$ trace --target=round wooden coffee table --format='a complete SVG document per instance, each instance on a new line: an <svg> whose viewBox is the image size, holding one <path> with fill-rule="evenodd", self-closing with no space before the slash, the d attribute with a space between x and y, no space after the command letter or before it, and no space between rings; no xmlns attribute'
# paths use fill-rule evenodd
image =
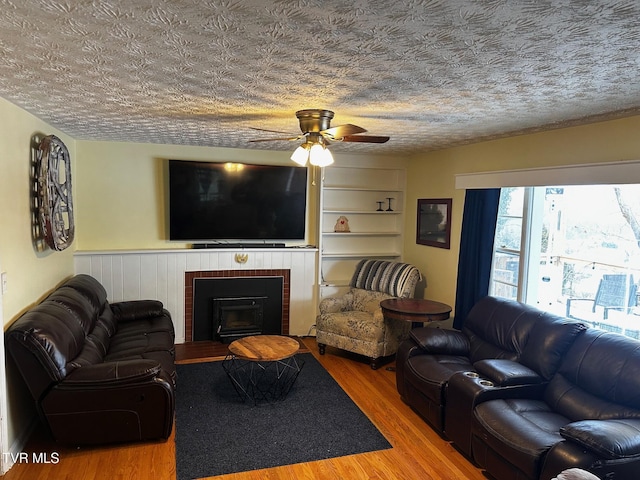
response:
<svg viewBox="0 0 640 480"><path fill-rule="evenodd" d="M241 338L229 344L229 353L222 363L224 369L243 402L249 399L255 404L267 402L271 403L285 398L296 380L305 362L297 359L295 354L299 351L300 345L298 341L289 337L277 335L256 335Z"/></svg>

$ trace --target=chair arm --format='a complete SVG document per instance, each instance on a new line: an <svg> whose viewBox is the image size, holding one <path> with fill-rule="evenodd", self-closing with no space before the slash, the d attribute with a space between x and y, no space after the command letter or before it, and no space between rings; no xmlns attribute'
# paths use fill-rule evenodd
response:
<svg viewBox="0 0 640 480"><path fill-rule="evenodd" d="M161 367L155 360L137 359L134 360L130 360L107 362L93 365L83 366L73 371L58 385L58 389L73 389L78 388L82 389L91 388L104 388L115 387L130 384L137 384L146 382L153 379L161 373Z"/></svg>
<svg viewBox="0 0 640 480"><path fill-rule="evenodd" d="M495 386L502 387L520 385L531 385L540 384L545 382L544 378L531 369L515 361L502 359L486 359L474 363L474 369L481 375L492 381Z"/></svg>
<svg viewBox="0 0 640 480"><path fill-rule="evenodd" d="M560 433L563 438L577 443L581 446L607 459L621 459L631 457L638 457L640 453L640 419L611 419L607 420L584 420L571 423L561 428Z"/></svg>
<svg viewBox="0 0 640 480"><path fill-rule="evenodd" d="M351 306L353 302L353 296L350 292L340 297L335 297L325 298L320 301L319 306L319 310L320 314L335 313L351 310Z"/></svg>
<svg viewBox="0 0 640 480"><path fill-rule="evenodd" d="M411 330L410 336L425 353L432 354L459 355L468 355L470 351L470 344L467 336L461 332L456 330L423 327Z"/></svg>
<svg viewBox="0 0 640 480"><path fill-rule="evenodd" d="M164 308L162 302L155 300L134 300L132 301L125 301L112 303L110 305L115 317L118 322L136 320L136 319L157 317L169 314Z"/></svg>

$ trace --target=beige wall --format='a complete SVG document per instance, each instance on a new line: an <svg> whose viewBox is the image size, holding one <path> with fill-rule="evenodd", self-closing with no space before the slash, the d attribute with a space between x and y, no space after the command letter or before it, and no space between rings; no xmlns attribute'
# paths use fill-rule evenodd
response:
<svg viewBox="0 0 640 480"><path fill-rule="evenodd" d="M62 252L38 251L32 239L30 174L31 176L31 138L37 134L43 135L56 134L69 149L73 167L76 158L75 143L69 136L63 134L21 109L0 98L0 118L2 122L0 133L0 263L2 270L7 273L7 290L2 299L2 316L5 326L11 323L25 310L67 277L73 274L73 246ZM11 361L7 365L7 393L8 409L6 418L8 431L7 443L11 447L19 435L23 435L33 416L33 404Z"/></svg>
<svg viewBox="0 0 640 480"><path fill-rule="evenodd" d="M30 177L31 173L31 137L37 134L44 135L55 134L63 141L69 150L72 163L72 185L75 181L75 162L77 161L74 140L49 126L23 110L0 98L0 116L3 120L0 145L0 164L2 173L0 177L0 261L3 271L7 272L8 288L3 298L3 313L5 325L12 322L20 313L66 277L73 273L73 256L74 245L62 252L47 250L40 252L34 245L32 238Z"/></svg>
<svg viewBox="0 0 640 480"><path fill-rule="evenodd" d="M555 130L547 132L518 136L421 154L410 159L408 171L406 228L405 233L405 260L417 265L425 275L427 282L424 297L454 305L461 225L465 191L455 189L455 174L554 166L632 160L640 160L640 116L628 118L582 126ZM451 250L448 250L415 244L416 229L417 201L421 198L453 198Z"/></svg>
<svg viewBox="0 0 640 480"><path fill-rule="evenodd" d="M78 201L77 216L78 228L76 250L152 249L184 248L186 244L168 241L166 232L165 203L166 159L217 161L290 165L289 152L221 148L129 143L77 141L77 148L79 158L76 187ZM317 188L309 186L308 208L313 213L317 204ZM311 216L307 228L307 236L315 239L315 216Z"/></svg>
<svg viewBox="0 0 640 480"><path fill-rule="evenodd" d="M197 160L291 165L290 157L293 147L285 151L275 151L111 142L77 141L78 159L75 178L77 235L75 250L88 251L131 249L157 249L184 248L187 244L167 241L165 197L166 159ZM313 184L314 176L320 173L309 170L307 236L306 244L317 244L317 216L320 179ZM335 157L337 164L341 162L360 164L369 161L390 161L386 158L337 153Z"/></svg>

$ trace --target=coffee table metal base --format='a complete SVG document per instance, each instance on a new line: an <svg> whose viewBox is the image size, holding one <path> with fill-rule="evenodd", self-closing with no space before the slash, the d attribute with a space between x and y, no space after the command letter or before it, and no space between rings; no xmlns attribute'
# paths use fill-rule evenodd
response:
<svg viewBox="0 0 640 480"><path fill-rule="evenodd" d="M283 360L271 361L258 361L241 359L230 353L223 361L222 365L243 403L249 400L255 405L266 403L272 403L283 400L287 395L294 384L304 364L304 360L300 360L294 355Z"/></svg>

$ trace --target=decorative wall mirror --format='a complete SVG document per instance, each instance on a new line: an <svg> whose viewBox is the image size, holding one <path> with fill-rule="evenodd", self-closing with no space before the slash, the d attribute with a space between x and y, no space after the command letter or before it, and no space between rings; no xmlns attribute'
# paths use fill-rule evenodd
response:
<svg viewBox="0 0 640 480"><path fill-rule="evenodd" d="M74 237L74 226L70 158L68 150L64 143L54 135L48 135L41 140L37 152L37 164L36 168L38 220L40 225L41 232L47 245L53 250L62 251L71 245Z"/></svg>

